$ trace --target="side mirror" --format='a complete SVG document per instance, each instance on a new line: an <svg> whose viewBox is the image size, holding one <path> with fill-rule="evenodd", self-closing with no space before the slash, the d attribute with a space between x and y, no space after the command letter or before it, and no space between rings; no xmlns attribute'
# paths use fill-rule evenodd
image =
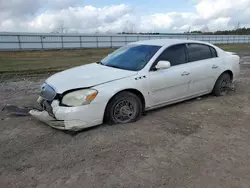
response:
<svg viewBox="0 0 250 188"><path fill-rule="evenodd" d="M159 69L167 69L171 67L171 65L169 61L160 61L156 64L155 68L158 70Z"/></svg>

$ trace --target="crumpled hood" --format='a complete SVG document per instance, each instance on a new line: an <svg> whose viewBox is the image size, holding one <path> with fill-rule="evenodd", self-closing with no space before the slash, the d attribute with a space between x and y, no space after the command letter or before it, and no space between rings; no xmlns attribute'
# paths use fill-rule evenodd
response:
<svg viewBox="0 0 250 188"><path fill-rule="evenodd" d="M109 67L95 63L84 65L78 67L72 68L55 74L50 77L46 80L46 83L53 87L56 91L56 92L61 94L62 93L68 90L80 88L90 87L93 86L120 79L127 77L129 77L137 74L137 72L125 70Z"/></svg>

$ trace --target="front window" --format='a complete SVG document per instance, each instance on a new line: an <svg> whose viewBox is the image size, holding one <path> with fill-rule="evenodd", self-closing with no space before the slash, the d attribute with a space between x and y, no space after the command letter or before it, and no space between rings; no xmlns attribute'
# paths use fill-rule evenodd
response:
<svg viewBox="0 0 250 188"><path fill-rule="evenodd" d="M186 63L186 58L185 45L183 44L177 44L179 45L175 45L168 48L162 53L158 59L158 61L162 60L167 61L169 61L171 65L172 66L184 64Z"/></svg>
<svg viewBox="0 0 250 188"><path fill-rule="evenodd" d="M162 46L144 45L129 45L122 47L112 53L103 59L101 62L103 65L126 70L137 71L141 70L149 61L153 56L161 47Z"/></svg>

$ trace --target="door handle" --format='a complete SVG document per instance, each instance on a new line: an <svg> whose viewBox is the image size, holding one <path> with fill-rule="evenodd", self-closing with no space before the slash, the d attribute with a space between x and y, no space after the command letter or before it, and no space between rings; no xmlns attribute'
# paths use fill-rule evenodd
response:
<svg viewBox="0 0 250 188"><path fill-rule="evenodd" d="M212 68L215 69L219 67L217 65L213 65Z"/></svg>
<svg viewBox="0 0 250 188"><path fill-rule="evenodd" d="M184 72L180 75L182 76L186 76L190 74L189 72Z"/></svg>

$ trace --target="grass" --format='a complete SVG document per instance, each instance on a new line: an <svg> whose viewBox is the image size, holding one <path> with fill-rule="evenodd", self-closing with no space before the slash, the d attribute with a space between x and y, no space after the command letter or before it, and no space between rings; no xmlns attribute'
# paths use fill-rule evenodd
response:
<svg viewBox="0 0 250 188"><path fill-rule="evenodd" d="M222 44L220 45L216 45L219 47L225 50L226 51L234 52L240 55L241 56L247 56L245 55L249 56L250 54L250 44Z"/></svg>
<svg viewBox="0 0 250 188"><path fill-rule="evenodd" d="M100 60L108 54L115 50L110 48L103 49L99 49L92 49L70 50L64 50L42 51L8 51L0 52L0 71L1 79L15 77L21 77L45 75L60 71L72 67L90 63Z"/></svg>
<svg viewBox="0 0 250 188"><path fill-rule="evenodd" d="M100 60L108 54L115 50L111 48L100 48L98 49L90 49L68 50L64 50L42 51L6 51L0 52L0 79L10 78L36 77L50 74L67 69L68 68L81 65L86 64ZM250 44L223 44L218 46L227 51L235 52L241 55L250 55Z"/></svg>

